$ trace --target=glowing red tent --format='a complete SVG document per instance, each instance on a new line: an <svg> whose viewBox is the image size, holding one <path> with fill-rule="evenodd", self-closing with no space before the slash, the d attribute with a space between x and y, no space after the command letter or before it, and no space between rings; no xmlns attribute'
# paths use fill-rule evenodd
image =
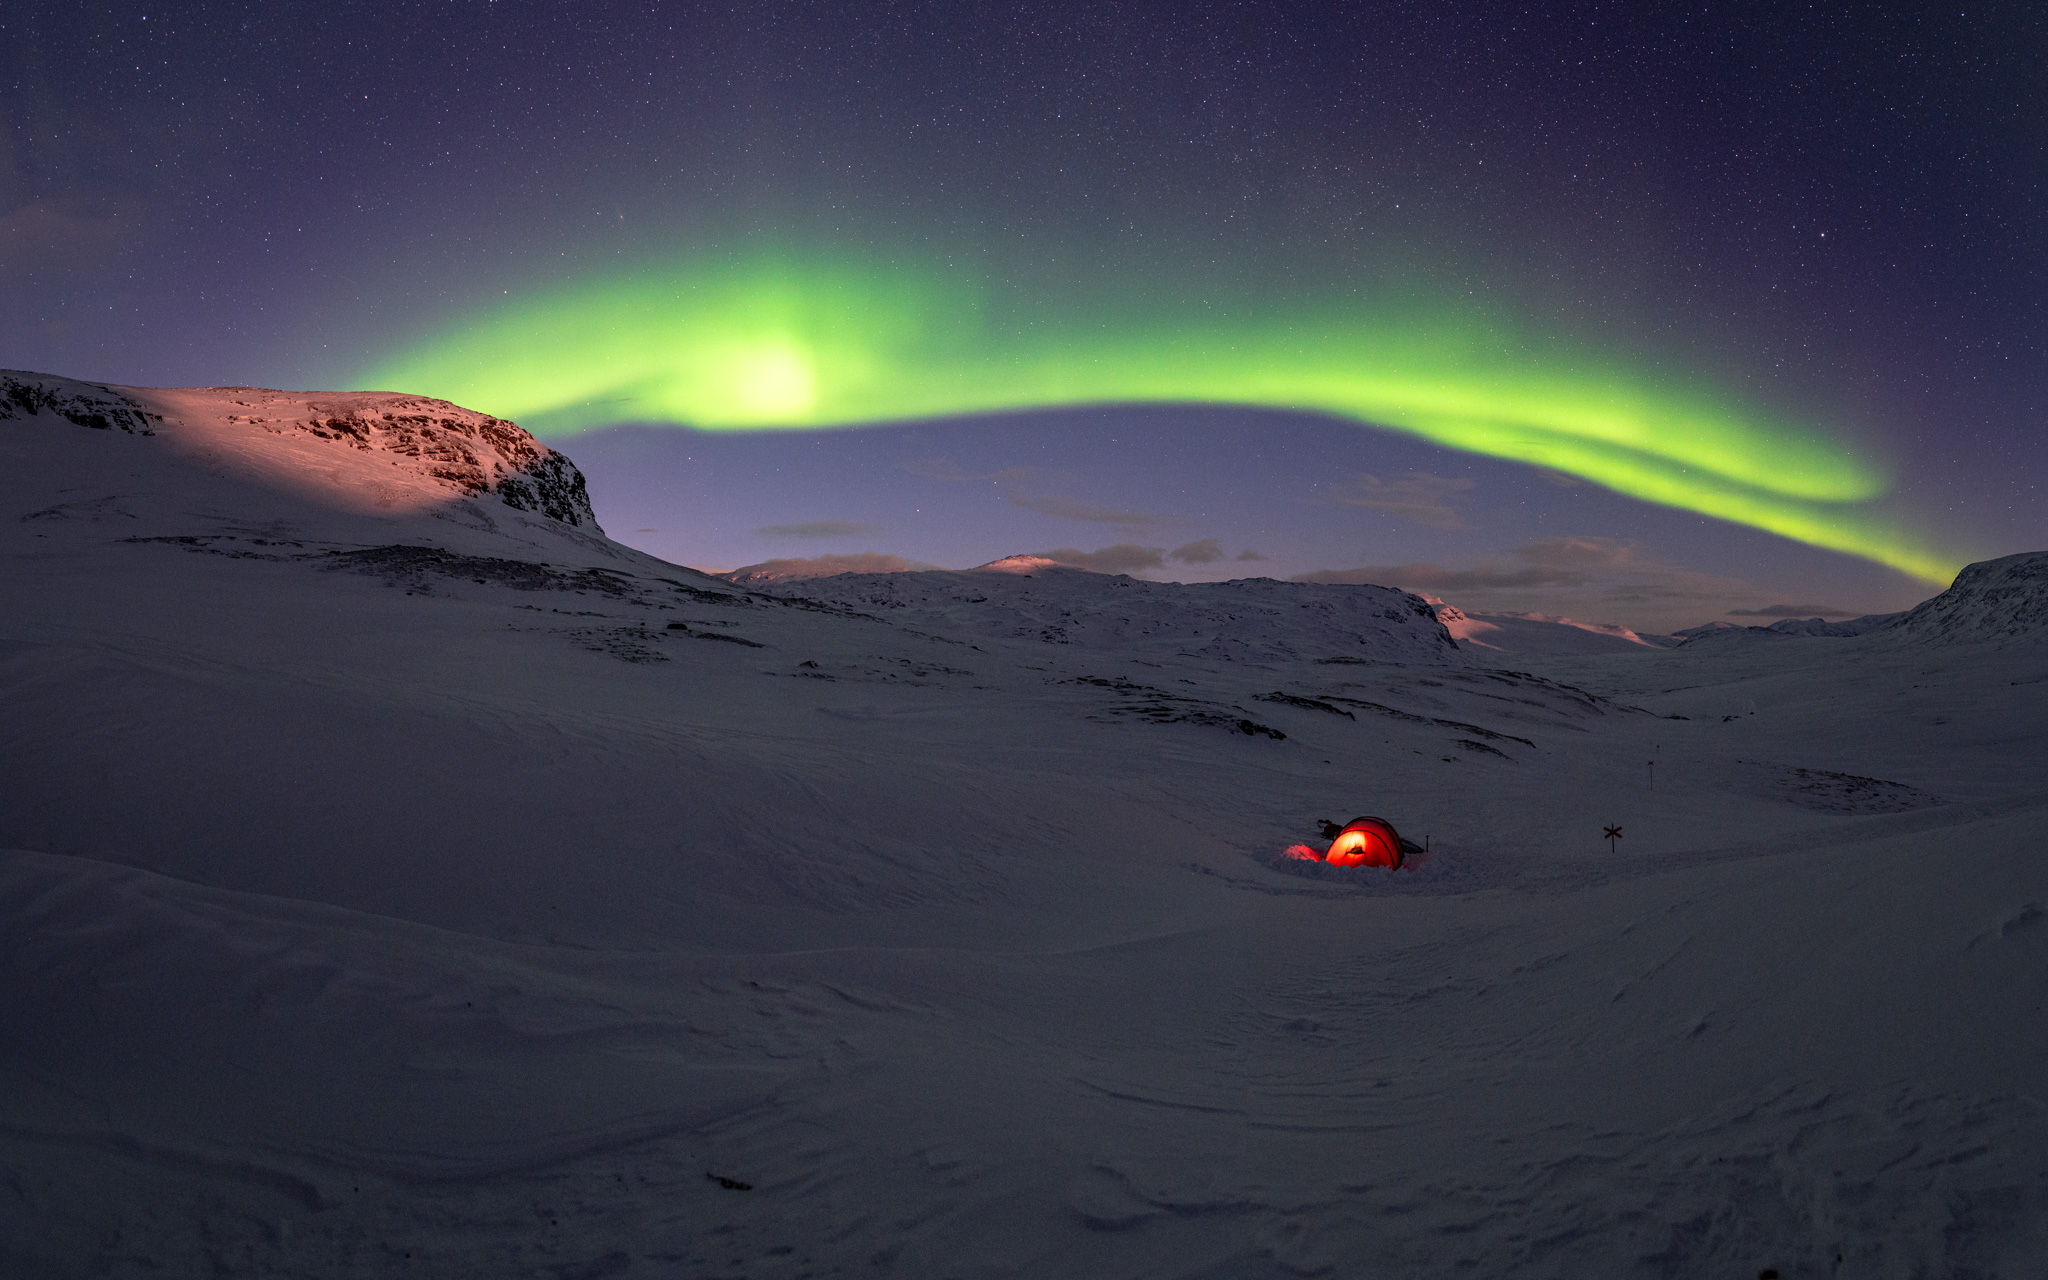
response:
<svg viewBox="0 0 2048 1280"><path fill-rule="evenodd" d="M1327 820L1322 823L1324 837L1333 839L1327 854L1305 844L1293 844L1284 851L1287 858L1303 861L1321 862L1344 867L1370 866L1398 869L1404 864L1406 853L1424 853L1423 847L1404 842L1388 820L1368 816L1358 818L1341 828Z"/></svg>
<svg viewBox="0 0 2048 1280"><path fill-rule="evenodd" d="M1328 862L1333 866L1384 866L1388 871L1401 865L1405 851L1401 845L1401 836L1393 824L1382 817L1355 817L1340 829L1336 823L1323 823L1324 834L1333 834L1327 854L1320 854L1305 844L1289 845L1285 856L1309 862Z"/></svg>
<svg viewBox="0 0 2048 1280"><path fill-rule="evenodd" d="M1366 816L1355 819L1346 825L1336 837L1324 858L1327 863L1338 866L1373 866L1397 869L1403 864L1403 850L1401 838L1390 823L1378 817Z"/></svg>

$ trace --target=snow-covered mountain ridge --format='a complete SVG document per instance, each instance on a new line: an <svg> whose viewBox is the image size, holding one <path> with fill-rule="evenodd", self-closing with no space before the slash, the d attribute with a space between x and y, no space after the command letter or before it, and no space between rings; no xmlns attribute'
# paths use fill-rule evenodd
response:
<svg viewBox="0 0 2048 1280"><path fill-rule="evenodd" d="M1799 619L1787 618L1771 624L1765 630L1787 635L1804 637L1847 638L1861 635L1903 617L1904 611L1866 615L1835 622L1819 617Z"/></svg>
<svg viewBox="0 0 2048 1280"><path fill-rule="evenodd" d="M1873 637L1911 643L1993 642L2048 639L2048 551L2036 551L1970 564L1961 571L1949 589L1869 632Z"/></svg>
<svg viewBox="0 0 2048 1280"><path fill-rule="evenodd" d="M328 495L367 510L416 509L449 499L493 497L506 506L600 533L581 473L567 459L512 423L438 400L382 393L296 393L244 387L162 389L110 386L21 371L0 371L0 421L50 416L89 428L163 437L250 475L321 487Z"/></svg>
<svg viewBox="0 0 2048 1280"><path fill-rule="evenodd" d="M59 417L80 426L103 430L117 429L130 434L153 435L163 415L146 410L136 401L105 386L21 371L0 370L0 420L43 415Z"/></svg>
<svg viewBox="0 0 2048 1280"><path fill-rule="evenodd" d="M946 633L1030 640L1148 656L1164 653L1222 661L1348 660L1464 665L1469 661L1422 597L1387 587L1289 583L1263 577L1197 584L1159 583L1066 567L1028 557L1009 557L972 570L853 574L756 585L765 593L816 600L884 615L903 625Z"/></svg>
<svg viewBox="0 0 2048 1280"><path fill-rule="evenodd" d="M1620 652L1667 646L1619 625L1583 623L1567 617L1530 613L1470 613L1435 596L1424 596L1438 619L1463 648L1483 652L1477 656L1484 660L1486 653L1496 653L1507 659L1515 655Z"/></svg>
<svg viewBox="0 0 2048 1280"><path fill-rule="evenodd" d="M1964 566L1948 589L1907 611L1864 616L1832 623L1822 618L1785 619L1767 626L1745 626L1716 621L1673 633L1687 647L1772 641L1782 637L1847 639L1867 636L1880 643L1906 644L1992 643L2048 639L2048 551L2020 553Z"/></svg>

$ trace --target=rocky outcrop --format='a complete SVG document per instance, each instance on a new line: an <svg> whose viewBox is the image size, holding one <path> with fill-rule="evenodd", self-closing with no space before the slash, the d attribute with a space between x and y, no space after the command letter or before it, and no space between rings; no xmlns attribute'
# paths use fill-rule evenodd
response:
<svg viewBox="0 0 2048 1280"><path fill-rule="evenodd" d="M130 434L152 436L163 415L149 411L136 401L107 387L18 371L0 371L0 421L42 415L56 416L85 427L100 430L117 429Z"/></svg>
<svg viewBox="0 0 2048 1280"><path fill-rule="evenodd" d="M363 451L417 460L422 471L470 497L495 496L513 509L535 512L574 526L598 528L582 474L565 456L552 450L512 422L428 398L358 393L343 398L311 400L304 416L265 413L225 414L225 419L273 432L300 431ZM249 404L248 396L284 398L287 394L246 388L218 388L244 407L281 408L279 403Z"/></svg>
<svg viewBox="0 0 2048 1280"><path fill-rule="evenodd" d="M573 464L514 423L436 399L384 393L297 393L246 387L159 389L107 386L34 373L0 371L0 420L52 415L94 429L117 429L136 435L172 434L195 444L265 454L284 467L293 441L315 440L399 464L403 471L424 482L423 493L431 498L436 486L459 498L494 497L506 506L600 533L583 476Z"/></svg>

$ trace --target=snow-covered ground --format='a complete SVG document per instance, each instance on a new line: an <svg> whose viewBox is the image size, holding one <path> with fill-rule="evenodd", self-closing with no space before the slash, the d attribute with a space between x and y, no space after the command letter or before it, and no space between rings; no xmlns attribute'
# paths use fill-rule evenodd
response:
<svg viewBox="0 0 2048 1280"><path fill-rule="evenodd" d="M1418 599L1382 589L1247 582L1186 589L1069 572L911 574L741 587L630 552L598 534L566 460L451 407L395 398L107 389L18 375L0 393L0 949L0 1273L12 1276L1437 1276L2038 1276L2048 1269L2048 657L2043 556L1993 562L1943 600L1862 635L1509 655L1455 646ZM1285 846L1371 812L1430 849L1398 872L1286 861Z"/></svg>

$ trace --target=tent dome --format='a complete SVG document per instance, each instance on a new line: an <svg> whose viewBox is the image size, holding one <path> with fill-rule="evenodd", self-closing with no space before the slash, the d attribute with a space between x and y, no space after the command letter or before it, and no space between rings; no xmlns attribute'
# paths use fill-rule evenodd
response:
<svg viewBox="0 0 2048 1280"><path fill-rule="evenodd" d="M1403 861L1402 840L1390 823L1378 817L1364 816L1353 820L1344 827L1332 843L1325 858L1326 863L1338 866L1377 866L1392 869L1399 868Z"/></svg>

